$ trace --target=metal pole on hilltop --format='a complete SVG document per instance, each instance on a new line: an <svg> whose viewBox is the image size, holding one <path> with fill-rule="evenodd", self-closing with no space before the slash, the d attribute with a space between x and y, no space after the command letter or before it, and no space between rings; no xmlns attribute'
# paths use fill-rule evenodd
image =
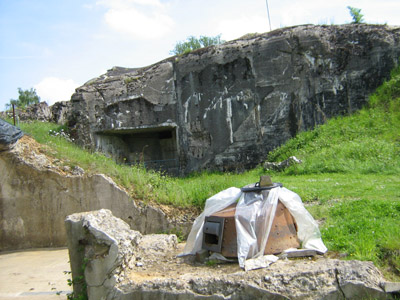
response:
<svg viewBox="0 0 400 300"><path fill-rule="evenodd" d="M269 11L268 0L266 0L267 11L268 15L268 19L269 23L270 31L272 30L270 19L270 15Z"/></svg>
<svg viewBox="0 0 400 300"><path fill-rule="evenodd" d="M15 106L16 105L12 104L13 114L13 121L14 127L16 125L15 116Z"/></svg>

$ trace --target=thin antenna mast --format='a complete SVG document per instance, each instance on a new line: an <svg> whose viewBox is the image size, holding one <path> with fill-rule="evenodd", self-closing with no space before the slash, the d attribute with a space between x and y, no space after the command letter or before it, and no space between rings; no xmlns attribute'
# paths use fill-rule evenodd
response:
<svg viewBox="0 0 400 300"><path fill-rule="evenodd" d="M270 18L269 8L268 4L268 0L266 0L267 11L268 15L268 19L269 23L270 31L272 31L271 23Z"/></svg>

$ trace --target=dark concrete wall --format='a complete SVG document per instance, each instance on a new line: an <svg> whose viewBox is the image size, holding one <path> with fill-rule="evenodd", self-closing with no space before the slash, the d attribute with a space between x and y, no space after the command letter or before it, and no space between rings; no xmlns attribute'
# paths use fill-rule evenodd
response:
<svg viewBox="0 0 400 300"><path fill-rule="evenodd" d="M396 65L400 55L400 28L370 25L349 25L336 26L316 26L308 25L282 29L194 51L186 55L170 58L148 67L139 69L116 68L78 88L71 100L73 109L69 119L69 124L79 143L91 147L98 147L95 136L103 133L114 134L126 130L144 131L154 128L176 128L176 153L182 174L206 168L224 170L241 170L253 167L265 160L268 152L303 130L308 130L334 116L351 113L366 104L368 95L385 80Z"/></svg>

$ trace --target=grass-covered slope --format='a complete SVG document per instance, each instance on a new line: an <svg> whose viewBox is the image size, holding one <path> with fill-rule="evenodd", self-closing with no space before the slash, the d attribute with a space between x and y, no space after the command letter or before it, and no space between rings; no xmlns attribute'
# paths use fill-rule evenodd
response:
<svg viewBox="0 0 400 300"><path fill-rule="evenodd" d="M392 79L381 86L370 98L369 107L364 109L349 116L335 118L330 120L325 124L316 128L312 131L301 133L281 147L269 154L268 161L279 161L294 155L303 160L303 164L294 166L286 170L284 174L315 174L324 173L369 174L376 173L383 174L399 174L400 170L400 70L396 69L392 74Z"/></svg>
<svg viewBox="0 0 400 300"><path fill-rule="evenodd" d="M294 166L286 170L285 174L307 174L330 173L350 173L367 174L376 173L395 174L400 172L400 119L393 114L389 114L381 109L365 109L350 116L337 118L330 120L325 125L317 127L314 131L302 133L274 152L269 156L269 160L282 160L289 156L294 155L303 160L303 164Z"/></svg>

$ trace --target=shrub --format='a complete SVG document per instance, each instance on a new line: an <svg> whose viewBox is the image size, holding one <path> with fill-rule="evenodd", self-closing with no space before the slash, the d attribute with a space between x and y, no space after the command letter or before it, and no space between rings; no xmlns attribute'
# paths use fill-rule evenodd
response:
<svg viewBox="0 0 400 300"><path fill-rule="evenodd" d="M185 54L197 49L210 46L213 45L217 45L221 44L225 42L225 41L220 39L221 35L218 35L214 37L202 36L199 37L201 38L197 38L193 36L189 36L186 40L187 41L181 41L177 42L173 50L170 51L170 54L174 55L178 55Z"/></svg>

